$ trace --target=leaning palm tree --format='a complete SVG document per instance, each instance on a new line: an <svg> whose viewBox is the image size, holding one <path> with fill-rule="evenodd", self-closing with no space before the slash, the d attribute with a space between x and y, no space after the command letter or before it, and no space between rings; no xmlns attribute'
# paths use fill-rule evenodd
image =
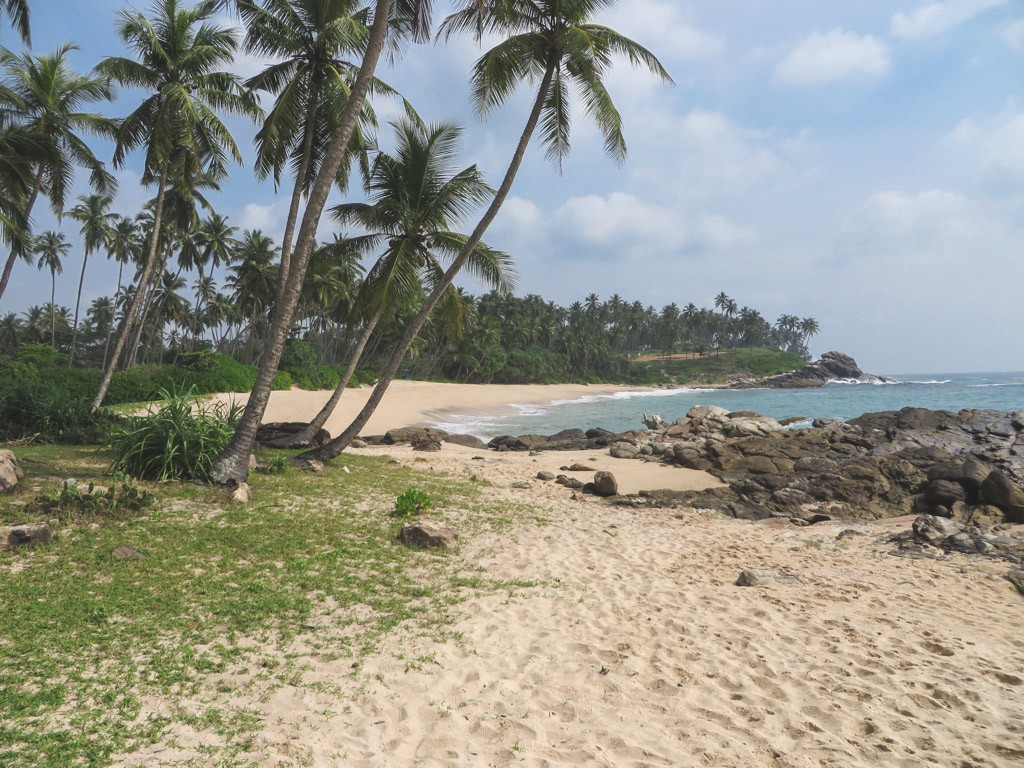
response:
<svg viewBox="0 0 1024 768"><path fill-rule="evenodd" d="M291 255L288 271L278 296L256 380L233 437L211 470L211 479L222 484L243 482L248 477L248 463L255 441L256 431L268 403L273 382L302 292L307 266L315 245L316 233L327 199L348 152L351 139L373 80L375 70L391 30L415 40L424 40L429 36L430 0L376 0L371 25L359 71L349 90L349 96L325 150L321 166L307 196L306 206ZM399 10L393 25L392 8Z"/></svg>
<svg viewBox="0 0 1024 768"><path fill-rule="evenodd" d="M92 194L79 196L77 205L66 214L81 223L80 231L83 241L84 255L76 299L71 350L68 363L69 367L73 364L77 343L79 314L82 290L89 256L95 251L107 245L113 233L113 224L117 215L110 213L109 209L112 199L109 195Z"/></svg>
<svg viewBox="0 0 1024 768"><path fill-rule="evenodd" d="M27 223L40 193L47 197L55 214L59 217L64 210L66 192L73 179L76 165L89 170L91 186L100 193L111 193L116 187L114 180L80 135L110 136L113 131L113 122L102 115L81 111L83 106L112 99L108 78L95 74L79 74L69 69L67 57L76 46L64 45L52 54L38 56L27 53L18 55L0 48L0 65L4 72L4 85L17 100L18 106L11 117L14 123L28 131L45 147L45 155L35 164L33 183L22 208L23 220ZM19 257L25 258L27 254L15 244L7 258L0 281L0 298L7 287L14 264Z"/></svg>
<svg viewBox="0 0 1024 768"><path fill-rule="evenodd" d="M70 245L62 233L51 231L47 231L40 234L35 240L35 251L38 255L37 268L49 270L51 277L51 297L50 308L55 307L55 282L57 274L62 274L64 261L70 249ZM56 312L51 311L51 346L56 347Z"/></svg>
<svg viewBox="0 0 1024 768"><path fill-rule="evenodd" d="M427 126L411 119L393 123L397 139L395 155L379 154L370 173L370 203L344 203L333 210L334 217L342 224L354 224L369 234L357 240L360 247L371 249L386 244L385 250L364 281L360 302L368 319L339 384L324 407L292 442L308 442L326 423L347 386L371 334L387 309L405 303L419 291L423 281L431 288L445 274L438 258L456 258L469 238L453 231L453 226L492 194L475 165L456 172L453 163L462 129L449 121ZM509 294L513 283L508 256L479 243L468 265L494 288ZM456 290L449 285L445 308L456 311L462 306Z"/></svg>
<svg viewBox="0 0 1024 768"><path fill-rule="evenodd" d="M341 119L348 97L348 84L356 78L358 67L345 59L358 55L366 45L368 12L360 0L266 0L261 6L252 0L239 0L236 4L247 27L245 50L275 60L265 70L247 81L247 87L273 94L276 99L256 137L256 173L261 178L273 177L275 186L279 185L286 168L292 168L294 180L281 248L281 276L288 274L294 234L303 198L308 196L325 156L327 146ZM364 142L357 122L348 150L358 157ZM350 163L344 161L339 168L339 186L345 186ZM374 79L370 91L393 93L389 87ZM366 104L360 117L362 122L373 124L373 117Z"/></svg>
<svg viewBox="0 0 1024 768"><path fill-rule="evenodd" d="M573 88L582 95L584 111L594 120L605 139L605 150L618 162L624 161L626 150L621 118L602 81L617 54L627 57L634 65L644 65L665 81L672 82L669 74L649 50L609 28L589 22L594 13L614 5L614 0L498 0L494 2L463 0L461 9L446 19L440 30L445 38L464 32L474 33L478 41L493 33L510 36L487 53L475 64L471 82L473 103L479 115L486 115L506 102L522 81L539 82L533 106L502 182L489 207L442 279L438 282L380 372L376 387L362 410L344 432L317 452L318 458L329 459L344 450L369 420L398 370L405 355L436 304L472 254L507 197L531 139L538 126L549 157L559 168L569 149L569 89Z"/></svg>
<svg viewBox="0 0 1024 768"><path fill-rule="evenodd" d="M117 33L136 57L106 57L97 69L122 85L144 89L149 94L138 108L119 123L114 156L115 166L123 166L127 153L139 147L145 151L144 183L157 185L152 228L145 261L132 302L93 403L95 410L102 402L133 324L139 320L143 301L157 268L165 194L170 182L193 179L205 172L223 170L229 157L240 163L242 159L238 147L216 110L255 118L262 113L252 94L244 89L237 76L217 68L231 64L238 46L234 31L209 23L217 3L203 2L193 8L183 8L178 0L160 0L151 7L151 19L137 12L121 11Z"/></svg>

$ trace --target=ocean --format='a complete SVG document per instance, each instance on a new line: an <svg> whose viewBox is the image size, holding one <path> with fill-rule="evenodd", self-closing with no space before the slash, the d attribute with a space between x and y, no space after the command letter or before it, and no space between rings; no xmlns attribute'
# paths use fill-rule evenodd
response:
<svg viewBox="0 0 1024 768"><path fill-rule="evenodd" d="M601 427L617 433L642 428L642 414L657 414L670 422L698 404L713 404L732 411L749 410L779 419L791 417L850 419L867 412L894 410L908 406L957 411L966 408L981 408L1008 411L1024 410L1024 373L967 373L963 374L885 375L892 382L884 383L832 382L822 388L801 390L753 389L740 390L688 388L648 390L589 396L573 400L547 403L511 404L513 413L499 416L448 414L434 425L452 432L470 433L485 438L508 434L552 434L563 429Z"/></svg>

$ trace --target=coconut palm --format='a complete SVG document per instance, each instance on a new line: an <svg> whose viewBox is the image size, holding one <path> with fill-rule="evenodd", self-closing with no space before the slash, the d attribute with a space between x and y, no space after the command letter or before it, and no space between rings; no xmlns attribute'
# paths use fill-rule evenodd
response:
<svg viewBox="0 0 1024 768"><path fill-rule="evenodd" d="M376 67L387 41L389 30L416 40L428 38L430 0L376 0L371 25L359 71L349 90L349 97L324 152L323 161L309 192L305 209L292 252L287 273L278 297L256 380L233 437L211 471L212 480L222 484L243 482L248 476L248 462L255 440L256 431L267 405L277 369L300 298L309 260L315 245L316 231L328 197L347 154L351 139L371 85ZM392 8L399 10L392 26Z"/></svg>
<svg viewBox="0 0 1024 768"><path fill-rule="evenodd" d="M27 198L23 199L22 220L27 226L39 194L47 196L54 213L59 217L64 210L66 192L73 180L76 165L89 170L91 187L103 194L113 192L117 184L80 135L110 136L113 130L113 122L101 115L80 110L87 105L110 100L112 95L108 79L98 74L79 74L71 70L67 62L68 53L76 46L64 45L52 54L36 55L25 53L18 55L0 48L0 67L4 72L4 84L13 107L10 119L30 134L44 152L33 166L34 176ZM6 289L15 260L29 256L16 242L7 259L0 281L0 298Z"/></svg>
<svg viewBox="0 0 1024 768"><path fill-rule="evenodd" d="M385 245L385 250L369 273L360 292L360 304L369 318L336 391L304 431L296 436L296 441L308 441L326 422L343 393L371 334L387 309L407 303L418 292L423 281L432 287L445 274L438 258L457 258L468 238L451 229L491 193L475 165L456 172L454 162L462 129L450 121L427 125L408 118L393 123L397 141L394 155L382 153L375 159L370 176L370 203L344 203L331 211L338 223L356 225L369 234L358 240L358 246L369 249ZM509 293L513 281L507 256L479 243L468 266L498 290ZM463 305L457 291L450 286L444 301L445 316L463 317Z"/></svg>
<svg viewBox="0 0 1024 768"><path fill-rule="evenodd" d="M0 0L0 7L9 19L26 45L31 45L30 24L30 10L27 0Z"/></svg>
<svg viewBox="0 0 1024 768"><path fill-rule="evenodd" d="M276 186L280 184L286 168L290 167L295 175L282 243L281 274L287 276L294 232L303 197L308 195L325 156L327 145L339 123L348 99L348 84L355 79L359 67L346 61L347 56L358 56L366 45L368 11L359 0L265 0L262 6L250 0L239 0L236 5L248 29L244 49L275 61L267 69L247 81L248 87L274 94L275 101L256 137L256 173L261 178L273 177ZM348 149L358 155L364 144L358 122ZM339 166L339 186L344 187L347 181L348 161ZM393 93L389 87L374 79L370 91ZM360 118L365 122L374 123L367 104Z"/></svg>
<svg viewBox="0 0 1024 768"><path fill-rule="evenodd" d="M13 313L6 313L0 320L0 350L5 354L13 354L17 349L23 330L23 322Z"/></svg>
<svg viewBox="0 0 1024 768"><path fill-rule="evenodd" d="M624 160L626 151L621 118L602 81L617 54L627 57L634 65L644 65L666 82L672 82L667 72L650 50L610 29L588 21L595 12L614 5L614 0L463 0L461 8L442 22L441 33L444 38L468 31L480 41L487 35L496 34L509 36L476 62L471 79L472 100L479 115L486 116L508 100L523 80L538 84L533 106L507 171L489 207L442 279L438 282L383 367L375 388L364 407L346 430L318 453L325 458L337 455L355 438L373 413L398 370L404 356L434 307L472 254L507 197L534 132L539 126L548 157L559 167L569 150L569 88L581 94L585 113L595 121L605 140L605 149L617 162Z"/></svg>
<svg viewBox="0 0 1024 768"><path fill-rule="evenodd" d="M45 268L51 273L51 308L55 306L55 282L57 274L62 274L64 261L70 249L70 245L62 233L51 231L47 231L40 234L35 240L35 245L34 249L38 257L37 267L41 270ZM51 311L51 346L56 347L56 313Z"/></svg>
<svg viewBox="0 0 1024 768"><path fill-rule="evenodd" d="M108 195L93 194L79 196L77 205L66 214L81 223L80 232L83 240L84 254L76 298L72 342L69 359L69 367L73 364L77 343L78 325L81 297L89 255L102 247L106 247L113 233L113 226L117 216L108 211L113 199Z"/></svg>
<svg viewBox="0 0 1024 768"><path fill-rule="evenodd" d="M234 31L209 23L217 3L203 2L193 8L183 8L178 0L159 0L151 8L151 19L134 11L121 11L117 28L121 40L135 53L134 57L108 57L101 62L97 69L122 85L144 89L148 94L141 105L119 123L114 154L115 166L122 166L128 152L141 147L145 154L143 182L157 185L152 232L149 239L148 251L135 294L92 406L97 409L102 402L127 338L139 316L142 302L157 268L165 196L169 183L193 181L199 175L218 175L230 157L240 164L242 157L234 140L216 110L257 118L262 113L252 94L244 89L237 76L217 68L231 64L238 47Z"/></svg>

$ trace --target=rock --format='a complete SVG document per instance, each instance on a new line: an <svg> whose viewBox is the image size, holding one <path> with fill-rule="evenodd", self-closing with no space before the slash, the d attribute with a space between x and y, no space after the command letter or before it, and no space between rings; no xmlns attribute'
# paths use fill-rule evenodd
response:
<svg viewBox="0 0 1024 768"><path fill-rule="evenodd" d="M510 487L514 489L523 489L527 490L533 487L531 483L527 481L517 481L510 484Z"/></svg>
<svg viewBox="0 0 1024 768"><path fill-rule="evenodd" d="M428 427L409 426L388 430L385 434L382 442L387 445L402 443L414 443L418 440L424 441L429 440L435 441L439 443L450 435L446 431Z"/></svg>
<svg viewBox="0 0 1024 768"><path fill-rule="evenodd" d="M121 545L112 552L113 557L118 560L124 560L128 559L135 560L140 560L145 559L145 555L134 548L127 545Z"/></svg>
<svg viewBox="0 0 1024 768"><path fill-rule="evenodd" d="M574 429L566 429L547 437L550 442L560 442L584 440L591 436L582 430L573 428ZM599 430L603 432L605 430Z"/></svg>
<svg viewBox="0 0 1024 768"><path fill-rule="evenodd" d="M444 438L443 442L459 445L476 449L483 449L486 445L483 440L473 435L465 434L450 434Z"/></svg>
<svg viewBox="0 0 1024 768"><path fill-rule="evenodd" d="M258 467L258 463L255 454L250 454L248 460L247 464L249 470L254 470Z"/></svg>
<svg viewBox="0 0 1024 768"><path fill-rule="evenodd" d="M1017 589L1024 596L1024 570L1017 568L1010 570L1006 575L1006 577Z"/></svg>
<svg viewBox="0 0 1024 768"><path fill-rule="evenodd" d="M963 525L948 519L931 515L922 515L915 519L912 525L912 531L915 536L934 546L942 544L946 539L956 536L964 531Z"/></svg>
<svg viewBox="0 0 1024 768"><path fill-rule="evenodd" d="M615 442L609 449L609 453L613 458L628 459L634 459L641 455L641 449L637 446L630 443L622 442Z"/></svg>
<svg viewBox="0 0 1024 768"><path fill-rule="evenodd" d="M697 405L690 408L686 415L689 420L703 420L711 418L718 418L727 417L729 413L727 409L712 405Z"/></svg>
<svg viewBox="0 0 1024 768"><path fill-rule="evenodd" d="M366 441L360 438L356 438L351 441L349 447L351 448L360 449L365 448L369 445Z"/></svg>
<svg viewBox="0 0 1024 768"><path fill-rule="evenodd" d="M923 492L924 501L931 507L943 506L951 508L954 503L965 501L967 497L964 487L958 482L950 480L939 479L929 482Z"/></svg>
<svg viewBox="0 0 1024 768"><path fill-rule="evenodd" d="M757 586L766 586L774 583L778 583L790 586L798 586L803 584L802 580L791 574L771 570L757 569L748 569L741 572L735 583L736 586L746 587Z"/></svg>
<svg viewBox="0 0 1024 768"><path fill-rule="evenodd" d="M538 472L536 476L538 480L547 481L551 481L555 479L555 474L549 471L542 470Z"/></svg>
<svg viewBox="0 0 1024 768"><path fill-rule="evenodd" d="M583 488L584 484L580 480L566 476L567 475L560 474L555 479L555 483L565 486L569 488L578 490Z"/></svg>
<svg viewBox="0 0 1024 768"><path fill-rule="evenodd" d="M260 425L257 430L256 442L264 447L280 448L321 447L332 440L330 433L322 429L317 432L310 441L297 440L297 435L308 427L308 422L274 422Z"/></svg>
<svg viewBox="0 0 1024 768"><path fill-rule="evenodd" d="M420 522L403 527L398 534L398 539L402 544L412 547L452 549L457 545L459 538L458 532L451 528L432 521L420 521Z"/></svg>
<svg viewBox="0 0 1024 768"><path fill-rule="evenodd" d="M325 472L325 466L323 462L313 459L299 459L295 461L296 466L303 471L319 474Z"/></svg>
<svg viewBox="0 0 1024 768"><path fill-rule="evenodd" d="M9 450L4 449L0 451L0 493L8 493L14 490L17 485L24 477L24 473L18 464L15 454Z"/></svg>
<svg viewBox="0 0 1024 768"><path fill-rule="evenodd" d="M594 476L593 486L594 486L593 492L598 496L607 497L618 495L618 487L617 482L613 474L607 471L597 471Z"/></svg>
<svg viewBox="0 0 1024 768"><path fill-rule="evenodd" d="M51 542L53 535L53 530L49 524L43 523L29 523L17 525L0 527L0 548L9 550L19 547L33 547Z"/></svg>
<svg viewBox="0 0 1024 768"><path fill-rule="evenodd" d="M576 472L593 472L596 470L594 468L584 464L578 463L574 463L568 467L565 471Z"/></svg>
<svg viewBox="0 0 1024 768"><path fill-rule="evenodd" d="M981 486L981 496L989 503L1001 508L1010 522L1024 522L1024 490L999 471L992 471L985 479Z"/></svg>
<svg viewBox="0 0 1024 768"><path fill-rule="evenodd" d="M440 452L442 447L441 440L431 434L425 433L414 436L411 441L412 450L422 452Z"/></svg>
<svg viewBox="0 0 1024 768"><path fill-rule="evenodd" d="M747 384L740 384L740 386L753 386L773 388L803 388L822 387L832 380L887 381L884 377L874 376L863 372L852 357L841 352L831 351L822 355L820 359L797 370L769 377Z"/></svg>
<svg viewBox="0 0 1024 768"><path fill-rule="evenodd" d="M232 489L231 502L245 504L249 502L251 498L250 488L247 483L240 483Z"/></svg>

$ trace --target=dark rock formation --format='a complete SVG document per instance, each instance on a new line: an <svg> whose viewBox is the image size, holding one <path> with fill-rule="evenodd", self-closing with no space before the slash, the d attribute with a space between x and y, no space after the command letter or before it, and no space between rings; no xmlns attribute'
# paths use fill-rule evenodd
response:
<svg viewBox="0 0 1024 768"><path fill-rule="evenodd" d="M262 424L257 428L256 441L261 446L272 448L318 448L331 441L331 434L326 430L320 429L310 441L300 441L296 439L297 434L309 425L305 422L277 422L273 423Z"/></svg>
<svg viewBox="0 0 1024 768"><path fill-rule="evenodd" d="M32 547L48 543L53 538L53 529L47 523L29 523L20 525L0 527L0 549L13 549L19 547Z"/></svg>
<svg viewBox="0 0 1024 768"><path fill-rule="evenodd" d="M605 471L597 471L594 476L593 487L593 493L598 496L607 497L618 495L618 487L617 480L611 472Z"/></svg>
<svg viewBox="0 0 1024 768"><path fill-rule="evenodd" d="M863 372L852 357L841 352L831 351L822 355L820 359L797 370L766 378L756 382L742 382L739 387L798 388L810 388L823 386L832 380L885 381L884 377L874 376Z"/></svg>

